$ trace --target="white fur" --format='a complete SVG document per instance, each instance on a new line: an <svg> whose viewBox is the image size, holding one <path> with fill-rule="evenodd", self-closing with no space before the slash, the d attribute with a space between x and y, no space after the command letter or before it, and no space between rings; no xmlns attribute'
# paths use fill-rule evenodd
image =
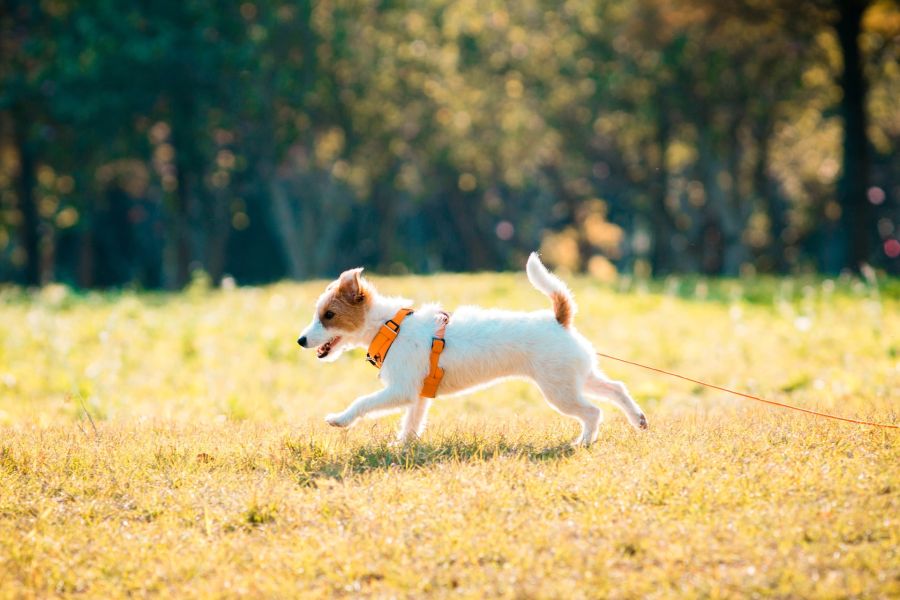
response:
<svg viewBox="0 0 900 600"><path fill-rule="evenodd" d="M598 369L595 352L590 343L571 326L567 328L558 323L552 311L519 312L464 306L453 312L445 335L446 345L439 362L445 373L438 390L438 396L460 395L509 377L526 378L536 383L551 406L561 413L578 419L583 427L577 443L587 445L596 440L603 413L585 398L590 395L609 401L619 407L635 427L647 428L646 418L622 383L610 380ZM428 370L431 340L437 328L439 305L431 304L419 308L403 321L399 335L391 347L380 372L383 389L357 399L341 413L327 415L326 422L337 427L350 427L362 416L407 409L398 439L406 441L421 435L431 400L418 396ZM403 307L412 306L407 299L375 295L363 327L357 332L342 332L340 343L325 360L333 360L346 347L367 347L383 323ZM527 262L527 275L533 286L546 294L564 293L575 310L568 288L542 265L534 252ZM332 336L315 317L304 333L311 341L310 346L321 344Z"/></svg>
<svg viewBox="0 0 900 600"><path fill-rule="evenodd" d="M571 313L573 317L577 310L577 306L574 301L572 294L564 282L547 270L538 257L537 253L531 253L526 265L526 273L530 283L538 290L546 295L550 296L555 293L560 293L567 297L571 308Z"/></svg>

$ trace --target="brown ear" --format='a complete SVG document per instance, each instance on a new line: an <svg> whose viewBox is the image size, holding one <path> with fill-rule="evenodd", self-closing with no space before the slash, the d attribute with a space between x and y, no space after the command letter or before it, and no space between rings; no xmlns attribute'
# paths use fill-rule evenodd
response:
<svg viewBox="0 0 900 600"><path fill-rule="evenodd" d="M339 279L339 293L344 297L353 302L358 303L364 301L366 294L366 284L361 275L364 268L357 268L348 270L342 273Z"/></svg>

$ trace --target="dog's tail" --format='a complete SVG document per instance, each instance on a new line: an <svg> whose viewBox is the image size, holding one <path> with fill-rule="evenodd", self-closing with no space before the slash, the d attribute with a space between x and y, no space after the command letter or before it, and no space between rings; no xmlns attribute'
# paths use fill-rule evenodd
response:
<svg viewBox="0 0 900 600"><path fill-rule="evenodd" d="M570 327L577 308L570 290L559 278L550 273L540 260L537 254L533 252L527 261L526 272L529 280L534 287L551 298L556 319L564 327Z"/></svg>

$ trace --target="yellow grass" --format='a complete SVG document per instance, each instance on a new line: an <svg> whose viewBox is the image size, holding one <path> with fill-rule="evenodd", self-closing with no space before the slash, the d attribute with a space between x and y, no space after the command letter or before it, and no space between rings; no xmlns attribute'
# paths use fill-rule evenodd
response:
<svg viewBox="0 0 900 600"><path fill-rule="evenodd" d="M389 446L397 418L367 422L346 434L326 427L321 417L377 386L376 373L358 353L324 365L294 343L322 283L215 292L196 288L180 295L74 295L59 287L30 296L12 290L0 294L0 597L88 596L261 597L679 597L686 596L895 597L900 595L900 435L769 408L623 365L603 363L609 373L626 381L650 418L650 432L636 432L610 407L598 443L589 449L568 449L579 428L547 407L533 388L521 382L503 384L469 397L436 402L424 440L404 450ZM575 279L578 327L604 351L810 408L896 423L900 420L900 302L861 284L771 282L764 284L670 282L648 291L631 284L614 289ZM381 289L423 300L439 298L451 309L461 302L535 310L548 304L519 274L380 279Z"/></svg>

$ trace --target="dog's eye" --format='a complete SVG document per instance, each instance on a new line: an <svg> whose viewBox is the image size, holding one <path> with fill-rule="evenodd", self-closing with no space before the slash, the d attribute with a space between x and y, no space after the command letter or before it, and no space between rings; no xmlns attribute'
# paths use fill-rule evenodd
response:
<svg viewBox="0 0 900 600"><path fill-rule="evenodd" d="M335 315L336 314L332 311L330 310L325 312L324 317L325 320L329 320L333 318Z"/></svg>

